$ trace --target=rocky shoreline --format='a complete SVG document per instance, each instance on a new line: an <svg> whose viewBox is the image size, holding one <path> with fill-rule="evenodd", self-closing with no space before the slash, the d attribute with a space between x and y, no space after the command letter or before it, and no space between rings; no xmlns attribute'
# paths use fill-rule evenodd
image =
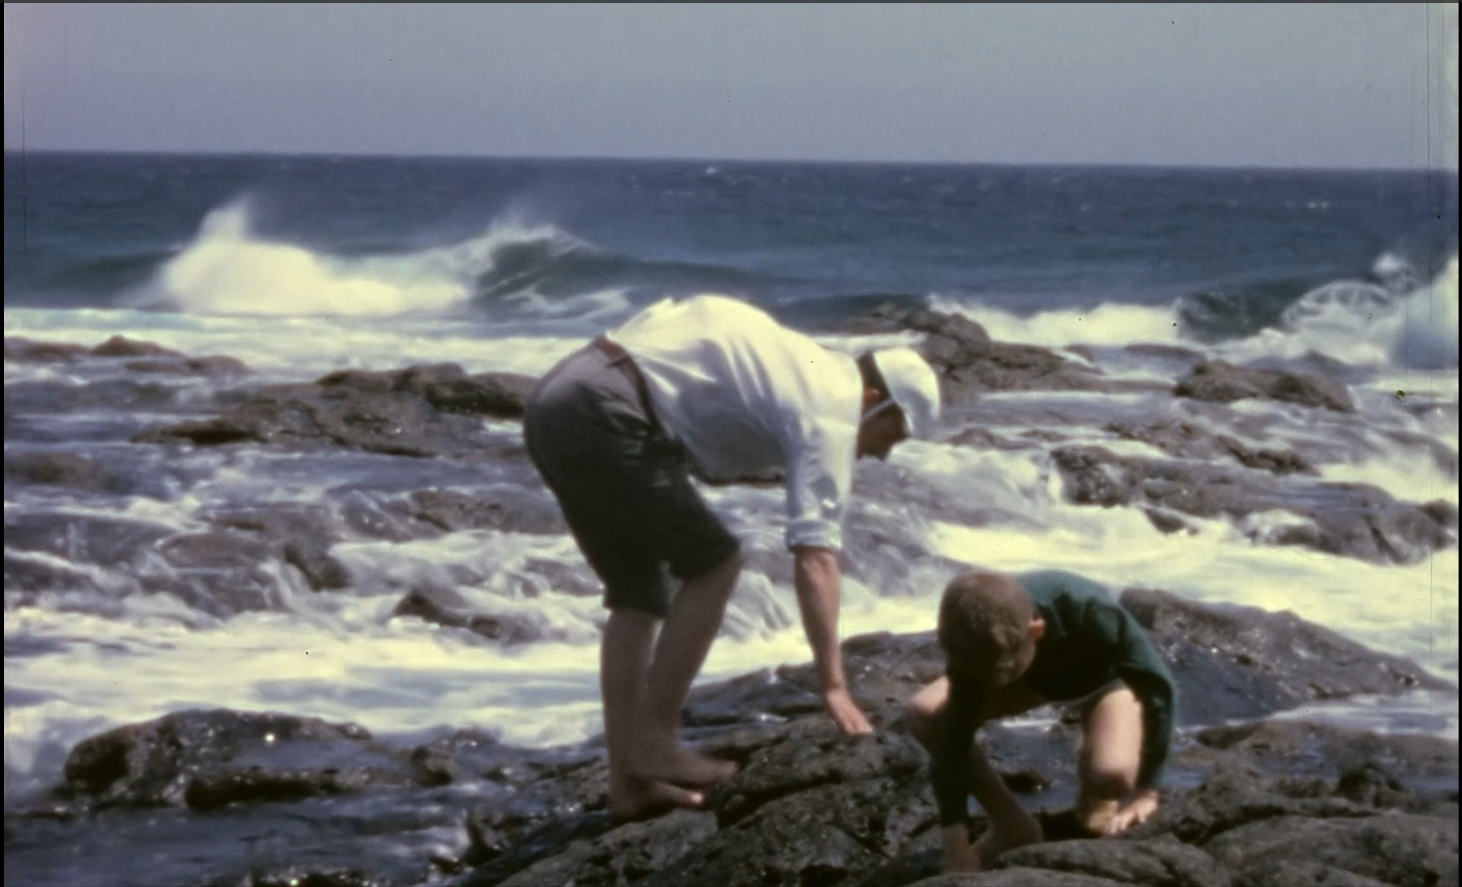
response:
<svg viewBox="0 0 1462 887"><path fill-rule="evenodd" d="M1304 718L1305 709L1331 700L1423 692L1455 695L1458 689L1407 660L1377 653L1289 613L1200 605L1159 590L1127 589L1120 600L1148 629L1171 666L1179 688L1178 733L1163 807L1154 819L1118 839L1079 839L1070 819L1077 729L1065 712L1052 708L1030 723L988 727L979 739L993 763L1046 828L1047 842L1009 852L987 873L939 876L937 813L927 779L927 757L898 722L904 700L941 669L932 635L864 634L843 644L853 691L879 729L872 737L840 737L819 708L811 665L788 666L696 688L684 711L685 733L699 748L740 763L739 773L709 794L708 807L617 826L604 814L605 766L598 743L538 751L499 744L486 724L408 748L379 742L358 726L265 712L187 711L95 735L72 748L61 785L31 807L6 815L7 874L44 871L44 857L92 845L165 812L176 834L194 831L216 843L254 846L246 836L311 816L338 833L327 847L315 832L248 854L194 848L195 874L176 883L204 887L397 887L401 885L819 885L857 887L1128 884L1161 887L1456 884L1458 880L1458 744L1432 735L1373 733ZM394 853L378 849L396 837Z"/></svg>
<svg viewBox="0 0 1462 887"><path fill-rule="evenodd" d="M190 887L363 887L527 885L735 885L821 887L1050 884L1227 887L1458 884L1458 744L1436 732L1378 733L1338 725L1317 713L1334 703L1443 693L1454 711L1457 689L1410 661L1373 651L1293 614L1197 604L1161 590L1128 588L1121 599L1155 637L1179 683L1178 733L1161 814L1119 840L1078 840L1069 820L1076 729L1062 710L981 732L987 754L1046 827L1048 842L1008 853L990 873L944 878L937 873L937 820L923 752L898 723L903 702L942 667L931 635L859 635L843 644L853 691L879 729L871 738L841 738L819 708L811 665L786 666L696 688L684 711L685 735L708 751L739 762L739 774L711 794L708 809L616 826L604 814L605 760L598 742L548 750L505 746L488 723L419 741L382 741L359 726L266 711L190 710L96 734L72 747L60 785L6 815L6 882L128 884L129 866L146 853L151 881ZM1446 501L1402 502L1373 485L1321 481L1317 467L1365 454L1371 437L1345 385L1326 375L1234 366L1181 349L1125 349L1170 370L1171 382L1108 379L1079 353L995 342L973 321L925 311L876 310L837 331L849 334L920 331L952 407L978 419L945 443L982 450L1044 449L1069 505L1138 507L1162 533L1206 533L1204 522L1225 521L1259 545L1294 546L1379 565L1416 563L1456 543L1458 511ZM496 461L503 473L531 470L515 436L492 425L517 418L534 379L509 373L468 374L457 364L331 373L312 382L262 386L234 357L194 357L120 336L93 348L6 338L6 363L80 367L75 385L42 375L6 386L6 423L105 405L132 423L114 462L66 450L66 440L6 449L6 483L84 494L146 495L190 448L242 446L382 454L410 464ZM116 595L166 593L215 618L270 608L282 571L323 595L351 586L350 570L331 551L342 540L416 541L472 529L562 535L562 517L529 484L476 484L472 490L415 488L311 503L241 502L205 512L192 528L43 508L6 517L5 589L15 600L92 583L89 564L127 577ZM502 646L554 639L553 628L520 615L479 611L449 587L404 587L392 613L471 631ZM1020 405L985 395L1037 391L1147 398L1142 416L1102 415L1095 443L1054 406L1050 420L1029 422ZM876 474L862 492L874 499L917 504L980 527L982 505L960 502L913 477ZM912 533L868 528L851 515L849 576L867 568L856 552L893 547L908 564L936 559ZM599 594L588 572L547 560L525 566L522 593ZM1419 434L1404 443L1456 478L1457 454L1443 442ZM1265 421L1320 428L1272 447ZM1256 399L1285 405L1280 417L1232 407ZM1179 403L1186 418L1161 418ZM1147 445L1140 457L1118 444Z"/></svg>

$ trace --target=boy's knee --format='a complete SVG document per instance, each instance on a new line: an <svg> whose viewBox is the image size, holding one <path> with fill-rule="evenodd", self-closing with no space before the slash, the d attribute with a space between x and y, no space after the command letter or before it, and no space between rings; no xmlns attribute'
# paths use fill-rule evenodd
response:
<svg viewBox="0 0 1462 887"><path fill-rule="evenodd" d="M932 749L937 731L938 714L915 701L906 705L903 712L902 722L911 735L926 748Z"/></svg>

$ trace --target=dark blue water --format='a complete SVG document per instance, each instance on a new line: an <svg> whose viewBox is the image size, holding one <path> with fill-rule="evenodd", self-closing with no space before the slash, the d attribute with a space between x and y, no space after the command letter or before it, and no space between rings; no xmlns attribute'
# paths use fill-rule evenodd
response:
<svg viewBox="0 0 1462 887"><path fill-rule="evenodd" d="M474 289L482 311L528 290L551 300L622 288L634 304L665 295L710 289L756 301L790 321L818 321L887 300L918 300L935 293L1019 313L1114 303L1181 306L1196 335L1206 338L1247 335L1272 324L1303 293L1336 279L1375 280L1377 259L1391 255L1413 282L1430 280L1458 247L1457 179L1454 173L811 164L318 157L214 157L7 153L5 164L5 306L34 308L107 307L120 293L144 283L194 238L204 217L221 206L247 202L253 236L340 257L392 257L467 241L497 223L552 227L561 237L500 243Z"/></svg>

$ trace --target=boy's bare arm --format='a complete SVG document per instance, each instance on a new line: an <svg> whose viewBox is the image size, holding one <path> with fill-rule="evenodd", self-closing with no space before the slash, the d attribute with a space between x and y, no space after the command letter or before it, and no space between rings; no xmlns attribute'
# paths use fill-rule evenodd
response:
<svg viewBox="0 0 1462 887"><path fill-rule="evenodd" d="M970 756L970 790L986 813L1001 850L1011 849L1024 844L1038 842L1043 838L1040 826L1021 806L998 773L989 763L977 744L972 744Z"/></svg>

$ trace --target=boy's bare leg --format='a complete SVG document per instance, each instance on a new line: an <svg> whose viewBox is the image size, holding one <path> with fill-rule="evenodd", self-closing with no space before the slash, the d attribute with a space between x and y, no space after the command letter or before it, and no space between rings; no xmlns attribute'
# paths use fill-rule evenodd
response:
<svg viewBox="0 0 1462 887"><path fill-rule="evenodd" d="M738 553L704 575L687 580L673 600L648 667L648 676L633 767L636 776L664 783L691 786L706 786L730 776L736 770L733 764L702 755L682 746L679 741L680 712L692 683L701 668L722 621L742 564Z"/></svg>
<svg viewBox="0 0 1462 887"><path fill-rule="evenodd" d="M1118 813L1123 800L1134 788L1140 764L1143 732L1141 703L1129 688L1125 686L1107 693L1087 710L1078 762L1078 793L1076 813L1080 824L1091 833L1104 834Z"/></svg>
<svg viewBox="0 0 1462 887"><path fill-rule="evenodd" d="M608 800L609 814L616 819L629 819L666 806L698 807L703 799L701 794L636 776L631 766L637 741L637 719L643 705L646 679L658 618L632 610L620 609L611 612L602 639L600 676L609 770Z"/></svg>

